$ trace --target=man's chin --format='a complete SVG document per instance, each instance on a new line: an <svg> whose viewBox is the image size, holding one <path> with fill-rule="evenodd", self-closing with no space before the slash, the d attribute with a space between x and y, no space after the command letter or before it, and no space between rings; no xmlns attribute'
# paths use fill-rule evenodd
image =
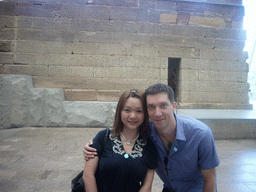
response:
<svg viewBox="0 0 256 192"><path fill-rule="evenodd" d="M156 128L161 128L162 127L162 123L159 121L154 121L153 123Z"/></svg>

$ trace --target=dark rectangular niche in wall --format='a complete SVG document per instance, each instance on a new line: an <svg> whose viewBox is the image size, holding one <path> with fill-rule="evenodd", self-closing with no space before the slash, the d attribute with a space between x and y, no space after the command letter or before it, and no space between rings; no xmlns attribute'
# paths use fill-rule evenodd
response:
<svg viewBox="0 0 256 192"><path fill-rule="evenodd" d="M179 74L181 58L168 58L168 84L174 91L175 96L176 100L177 101L179 94Z"/></svg>

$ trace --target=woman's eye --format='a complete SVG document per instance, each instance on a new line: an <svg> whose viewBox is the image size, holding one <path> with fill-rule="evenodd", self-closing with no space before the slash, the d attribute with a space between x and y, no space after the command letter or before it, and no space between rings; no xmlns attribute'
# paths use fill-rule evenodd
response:
<svg viewBox="0 0 256 192"><path fill-rule="evenodd" d="M125 112L129 112L131 110L127 109L124 109Z"/></svg>
<svg viewBox="0 0 256 192"><path fill-rule="evenodd" d="M143 113L143 111L141 110L136 111L139 113Z"/></svg>

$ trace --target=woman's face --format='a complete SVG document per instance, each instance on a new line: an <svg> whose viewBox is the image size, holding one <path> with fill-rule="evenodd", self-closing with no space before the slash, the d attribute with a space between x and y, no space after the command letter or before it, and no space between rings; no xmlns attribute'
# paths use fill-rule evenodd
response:
<svg viewBox="0 0 256 192"><path fill-rule="evenodd" d="M132 97L131 97L127 99L126 103L125 103L122 111L121 112L121 118L123 125L123 129L138 129L141 124L143 123L144 119L144 113L142 103L140 99Z"/></svg>

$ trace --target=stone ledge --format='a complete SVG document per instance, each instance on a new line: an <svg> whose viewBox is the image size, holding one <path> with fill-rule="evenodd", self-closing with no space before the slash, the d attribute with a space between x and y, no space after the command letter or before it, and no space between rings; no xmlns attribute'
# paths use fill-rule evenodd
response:
<svg viewBox="0 0 256 192"><path fill-rule="evenodd" d="M225 103L202 103L198 104L192 103L178 103L178 109L227 109L244 110L251 110L253 109L253 105L251 104L243 104Z"/></svg>

